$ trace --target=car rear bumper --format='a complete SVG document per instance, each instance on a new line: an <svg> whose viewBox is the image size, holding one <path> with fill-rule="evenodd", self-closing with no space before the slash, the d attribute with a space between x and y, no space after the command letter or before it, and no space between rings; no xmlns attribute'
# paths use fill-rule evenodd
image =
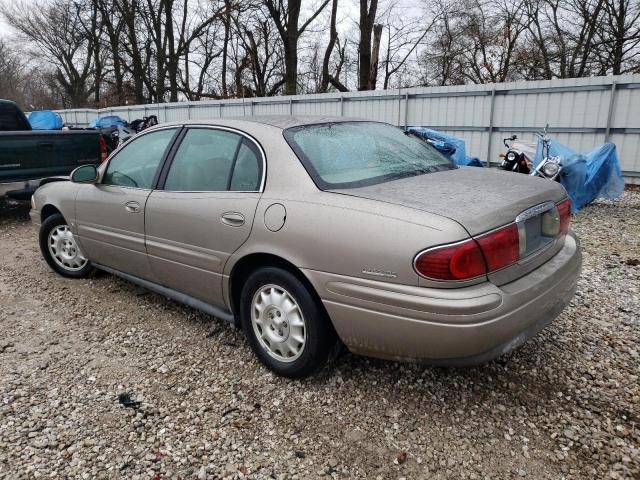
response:
<svg viewBox="0 0 640 480"><path fill-rule="evenodd" d="M495 358L515 348L537 333L555 318L569 303L575 291L581 268L581 256L578 238L569 233L562 249L547 262L518 280L499 287L488 282L465 288L441 289L405 286L388 283L305 270L306 274L318 292L340 338L353 353L396 360L418 360L436 364L457 365L473 365Z"/></svg>

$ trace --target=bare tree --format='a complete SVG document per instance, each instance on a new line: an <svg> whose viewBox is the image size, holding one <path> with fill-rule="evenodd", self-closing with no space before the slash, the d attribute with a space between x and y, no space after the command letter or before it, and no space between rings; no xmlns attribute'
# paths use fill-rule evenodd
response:
<svg viewBox="0 0 640 480"><path fill-rule="evenodd" d="M338 34L336 24L338 4L338 0L332 0L331 13L329 29L329 41L324 54L322 66L322 76L321 85L319 91L322 92L326 92L329 86L331 77L330 68L330 63L334 48L338 39Z"/></svg>
<svg viewBox="0 0 640 480"><path fill-rule="evenodd" d="M601 62L600 74L611 73L615 75L636 72L640 72L640 2L629 0L605 0L603 8L604 12L603 21L599 22L597 27L599 39L598 44L598 51Z"/></svg>
<svg viewBox="0 0 640 480"><path fill-rule="evenodd" d="M285 73L285 95L292 95L297 93L298 83L298 44L301 36L309 26L324 9L331 0L323 0L319 6L315 8L301 26L299 26L302 0L263 0L280 35L282 42L284 51Z"/></svg>
<svg viewBox="0 0 640 480"><path fill-rule="evenodd" d="M17 31L24 40L31 43L35 48L33 53L50 63L55 71L55 77L63 93L63 106L68 107L78 107L87 105L89 96L95 91L94 53L97 46L93 38L88 37L82 25L84 12L79 13L75 4L61 0L55 0L40 9L34 10L31 5L24 2L18 2L2 7L2 13L7 22Z"/></svg>
<svg viewBox="0 0 640 480"><path fill-rule="evenodd" d="M378 0L360 0L360 9L359 26L360 36L358 49L359 65L358 77L359 79L358 90L368 90L372 89L370 84L372 53L372 38L378 6Z"/></svg>

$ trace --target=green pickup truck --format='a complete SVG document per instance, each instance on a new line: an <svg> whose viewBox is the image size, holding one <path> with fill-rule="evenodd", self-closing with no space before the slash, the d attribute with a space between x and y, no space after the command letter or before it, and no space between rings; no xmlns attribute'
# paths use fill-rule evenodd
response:
<svg viewBox="0 0 640 480"><path fill-rule="evenodd" d="M0 198L6 196L16 199L28 199L45 178L68 176L73 169L83 164L98 164L105 160L107 154L105 141L100 132L93 130L32 130L27 118L15 103L7 100L0 100Z"/></svg>

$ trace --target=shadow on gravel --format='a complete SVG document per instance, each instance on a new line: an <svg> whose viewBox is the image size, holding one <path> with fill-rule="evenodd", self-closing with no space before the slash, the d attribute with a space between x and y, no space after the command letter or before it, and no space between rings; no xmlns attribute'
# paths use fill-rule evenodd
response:
<svg viewBox="0 0 640 480"><path fill-rule="evenodd" d="M5 224L29 221L29 217L30 203L28 202L16 201L8 199L4 199L0 198L0 225L5 225Z"/></svg>

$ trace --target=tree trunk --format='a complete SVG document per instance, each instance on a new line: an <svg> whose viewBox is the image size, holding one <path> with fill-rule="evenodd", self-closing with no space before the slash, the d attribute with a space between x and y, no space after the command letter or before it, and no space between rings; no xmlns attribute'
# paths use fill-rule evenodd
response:
<svg viewBox="0 0 640 480"><path fill-rule="evenodd" d="M297 35L289 35L287 40L284 44L285 62L285 95L295 95L297 92L297 66L298 62L297 45Z"/></svg>
<svg viewBox="0 0 640 480"><path fill-rule="evenodd" d="M327 92L330 81L329 63L338 35L336 27L336 23L338 0L332 0L331 18L330 25L330 35L329 42L325 51L322 68L322 76L320 92Z"/></svg>
<svg viewBox="0 0 640 480"><path fill-rule="evenodd" d="M383 25L379 24L374 26L373 33L373 42L371 58L371 64L369 77L368 82L368 90L375 90L376 88L378 70L379 54L380 43L382 34Z"/></svg>
<svg viewBox="0 0 640 480"><path fill-rule="evenodd" d="M360 31L359 56L359 90L369 90L369 80L371 69L371 38L376 15L377 5L377 0L372 0L369 6L367 0L360 0L360 23L359 27Z"/></svg>

